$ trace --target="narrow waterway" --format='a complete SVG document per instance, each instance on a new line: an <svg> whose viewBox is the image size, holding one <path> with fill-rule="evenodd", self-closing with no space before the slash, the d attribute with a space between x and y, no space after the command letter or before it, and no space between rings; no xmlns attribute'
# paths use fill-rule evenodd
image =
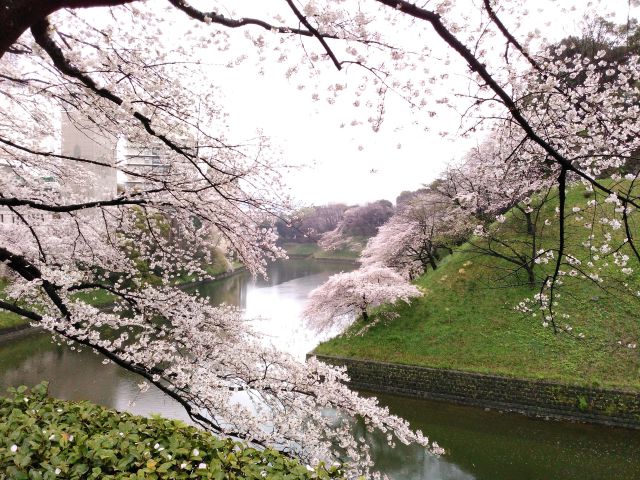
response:
<svg viewBox="0 0 640 480"><path fill-rule="evenodd" d="M363 431L373 445L378 468L396 480L543 479L640 479L640 431L617 429L581 424L530 419L522 416L387 395L381 395L379 400L393 412L409 420L414 428L419 428L446 449L447 455L438 458L424 453L421 449L401 446L391 451L382 438ZM114 365L102 365L102 358L86 350L79 353L70 347L55 345L46 334L34 334L0 344L0 392L8 386L32 385L44 379L50 381L51 395L73 400L86 399L114 408L140 414L160 413L166 416L187 420L182 408L157 390L151 389L143 395L139 393L136 376ZM246 310L248 318L262 317L254 322L254 326L267 335L268 341L301 359L320 339L304 328L299 318L307 293L334 273L351 269L350 264L299 260L275 263L269 268L269 280L253 281L247 273L195 287L214 302L238 305Z"/></svg>

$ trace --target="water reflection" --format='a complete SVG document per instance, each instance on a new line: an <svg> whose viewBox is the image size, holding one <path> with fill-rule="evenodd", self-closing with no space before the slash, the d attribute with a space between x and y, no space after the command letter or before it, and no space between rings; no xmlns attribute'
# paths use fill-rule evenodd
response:
<svg viewBox="0 0 640 480"><path fill-rule="evenodd" d="M488 479L561 479L565 480L606 479L640 479L640 431L577 423L549 421L469 407L412 399L390 395L378 394L378 399L393 412L408 420L414 428L422 430L446 449L446 456L436 460L417 448L401 446L394 452L386 449L381 442L375 443L377 466L395 479Z"/></svg>
<svg viewBox="0 0 640 480"><path fill-rule="evenodd" d="M383 438L360 429L372 445L377 467L395 480L542 479L640 479L640 432L587 425L534 420L520 416L380 394L380 401L394 413L408 419L414 428L421 429L447 449L445 457L436 458L415 447L399 446L391 451ZM87 351L79 353L52 343L48 335L36 334L0 344L0 391L11 385L33 385L44 379L51 381L50 391L54 396L72 400L85 399L118 409L140 414L161 413L165 416L188 420L182 408L154 387L141 396L136 376L114 365L103 365L101 357ZM301 326L299 315L307 294L330 275L354 267L344 264L294 260L271 265L268 280L253 280L245 273L217 282L195 287L199 292L211 298L212 302L234 304L246 309L247 317L262 316L262 320L253 321L256 328L268 335L268 341L300 358L320 340Z"/></svg>
<svg viewBox="0 0 640 480"><path fill-rule="evenodd" d="M356 266L339 262L321 262L306 260L292 260L287 262L277 262L270 265L267 279L258 278L254 279L246 272L222 282L208 283L193 288L202 295L209 297L214 304L225 303L238 306L245 310L245 318L250 319L254 329L263 334L265 341L279 349L290 353L300 360L321 341L336 333L329 331L319 335L305 328L300 316L309 292L327 280L329 276L338 272L352 270Z"/></svg>
<svg viewBox="0 0 640 480"><path fill-rule="evenodd" d="M144 415L155 413L188 421L188 417L181 406L153 386L144 394L140 394L137 384L141 381L136 375L112 364L103 365L101 357L86 350L78 353L74 347L56 344L48 334L32 334L25 337L7 342L0 342L0 393L10 386L26 385L32 386L43 380L50 381L50 393L54 396L69 400L87 400L121 410ZM275 262L268 267L268 279L253 279L250 274L243 272L223 280L200 285L193 288L216 304L225 303L245 308L247 318L255 318L254 325L258 331L265 333L267 341L290 352L300 359L321 340L303 329L299 317L308 292L325 281L331 274L352 269L354 265L335 262L318 262L307 260L293 260L286 262Z"/></svg>
<svg viewBox="0 0 640 480"><path fill-rule="evenodd" d="M371 455L375 462L376 469L385 473L392 479L399 480L409 479L416 480L428 479L433 480L471 480L477 478L472 474L467 472L459 465L451 461L448 455L437 457L429 453L424 449L416 445L409 446L396 442L395 447L390 448L384 435L374 432L368 432L362 423L355 425L356 436L364 438L370 447ZM399 412L392 409L392 413L400 415L404 413L401 408Z"/></svg>
<svg viewBox="0 0 640 480"><path fill-rule="evenodd" d="M126 410L136 414L147 415L154 413L161 413L166 416L188 421L188 417L180 405L153 386L142 396L137 385L141 380L138 376L113 364L103 365L103 357L86 350L78 351L52 341L50 334L36 333L6 343L0 343L0 392L4 392L7 387L22 385L32 386L43 380L50 381L49 391L52 396L74 401L87 400L120 410Z"/></svg>

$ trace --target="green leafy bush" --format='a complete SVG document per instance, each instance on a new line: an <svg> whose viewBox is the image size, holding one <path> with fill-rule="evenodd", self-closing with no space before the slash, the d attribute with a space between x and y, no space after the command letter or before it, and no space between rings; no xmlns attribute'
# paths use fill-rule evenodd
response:
<svg viewBox="0 0 640 480"><path fill-rule="evenodd" d="M41 383L30 391L25 387L10 389L8 397L0 397L0 480L43 479L256 479L324 479L341 478L339 468L333 467L313 470L273 450L258 450L228 439L221 439L178 421L159 418L147 418L114 411L86 402L68 402L47 397L47 383Z"/></svg>

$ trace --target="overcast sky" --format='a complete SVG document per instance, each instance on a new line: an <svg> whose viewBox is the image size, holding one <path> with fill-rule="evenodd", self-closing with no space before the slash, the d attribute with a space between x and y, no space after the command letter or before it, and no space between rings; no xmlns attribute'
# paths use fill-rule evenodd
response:
<svg viewBox="0 0 640 480"><path fill-rule="evenodd" d="M386 118L379 131L375 134L369 125L349 126L353 116L343 108L328 105L322 100L315 102L311 100L309 92L299 92L295 86L282 81L267 82L263 80L235 95L231 93L227 95L230 114L230 124L232 131L253 126L260 128L270 137L272 147L281 150L284 163L300 167L287 170L285 177L293 196L301 202L321 204L331 202L360 203L385 198L393 201L402 190L415 189L435 178L449 160L463 153L469 143L442 139L436 132L427 132L415 125L409 108L400 100L388 99ZM455 129L456 114L449 114L444 123Z"/></svg>
<svg viewBox="0 0 640 480"><path fill-rule="evenodd" d="M387 95L385 103L385 120L377 133L366 123L353 127L350 123L361 114L353 105L353 96L346 96L330 106L322 93L319 100L312 100L314 77L286 79L284 72L291 61L283 65L269 60L258 65L249 61L228 69L214 63L218 57L205 49L204 63L210 62L233 139L251 139L259 131L270 138L270 143L281 163L297 166L284 172L292 196L301 204L323 204L333 202L362 203L383 198L393 201L402 190L414 190L434 180L449 162L460 158L474 144L482 140L481 136L463 139L457 135L461 117L451 109L436 107L439 115L428 122L426 110L412 112L408 104L392 94ZM538 27L552 42L579 31L584 8L592 3L585 0L538 0L524 4L531 7L526 23L526 30L515 31L517 36ZM434 66L451 75L445 85L434 87L434 96L448 96L451 90L463 90L468 83L467 71L458 58L458 65ZM317 75L325 85L333 82L357 86L362 71L352 68L338 72L327 66L318 69ZM269 11L273 8L287 12L285 1L247 0L236 5L245 11L225 13L237 18L250 13L261 18L261 10ZM434 43L432 49L437 55L447 50L443 42L434 36L426 22L416 26L425 31L423 41ZM617 22L627 20L629 0L608 0L607 6L618 10ZM208 8L211 2L193 0L197 6ZM578 6L575 12L565 11L572 3ZM259 34L263 30L250 28L250 34ZM184 17L176 16L179 22L190 22ZM450 135L444 138L439 134L446 130ZM460 0L470 4L474 0ZM418 71L416 81L421 77Z"/></svg>
<svg viewBox="0 0 640 480"><path fill-rule="evenodd" d="M366 125L351 128L349 106L329 105L324 101L311 101L311 92L297 89L298 79L287 81L277 69L267 67L260 76L249 67L243 75L234 74L233 87L222 92L230 111L229 123L234 131L260 129L271 138L271 146L282 151L282 158L288 163L303 166L298 170L291 170L285 175L293 196L302 202L319 204L331 202L361 203L383 198L394 201L400 191L416 189L435 179L449 161L460 158L478 138L462 140L455 137L441 138L438 131L456 132L460 122L459 116L451 111L440 111L429 132L415 125L416 121L421 123L426 112L412 113L407 105L392 96L387 98L386 120L376 134ZM574 14L560 13L560 6L566 7L571 1L537 1L529 15L527 29L533 29L536 24L553 40L578 31L583 9ZM609 6L615 4L619 12L618 21L626 20L629 2L625 0L609 1ZM333 75L338 82L350 82L350 72L324 72L323 75ZM463 86L467 80L459 75L450 80ZM584 7L588 2L580 1L575 4Z"/></svg>

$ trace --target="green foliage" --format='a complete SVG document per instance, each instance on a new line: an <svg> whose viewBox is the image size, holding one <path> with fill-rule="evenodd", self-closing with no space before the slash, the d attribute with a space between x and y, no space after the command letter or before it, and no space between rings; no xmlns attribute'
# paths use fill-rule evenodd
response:
<svg viewBox="0 0 640 480"><path fill-rule="evenodd" d="M211 263L203 264L203 268L209 276L213 277L229 271L231 269L235 270L243 265L237 261L230 265L229 261L225 257L224 253L220 249L214 248L210 251L211 257ZM198 275L183 273L175 278L175 284L180 284L192 282L198 280Z"/></svg>
<svg viewBox="0 0 640 480"><path fill-rule="evenodd" d="M23 325L27 324L29 322L27 320L16 314L5 310L0 310L0 330L6 329ZM8 279L0 277L0 299L6 298L4 294L4 290L8 283Z"/></svg>
<svg viewBox="0 0 640 480"><path fill-rule="evenodd" d="M29 391L25 386L9 390L9 397L0 398L0 480L105 479L241 479L323 479L342 478L337 467L326 468L322 466L312 471L298 462L270 449L258 450L228 439L221 439L177 421L157 417L147 418L114 411L86 402L67 402L47 397L47 383L41 383Z"/></svg>
<svg viewBox="0 0 640 480"><path fill-rule="evenodd" d="M514 306L537 291L526 285L525 276L512 275L513 267L498 259L474 254L465 246L444 259L437 270L428 272L415 282L425 290L425 296L405 305L379 310L374 316L374 324L367 327L360 321L343 334L316 347L317 354L332 355L526 378L551 380L580 385L640 390L640 357L637 349L626 348L628 343L636 343L640 336L637 305L629 301L623 292L640 290L640 274L636 271L632 276L623 276L613 262L601 272L608 285L607 292L589 281L567 277L562 288L561 307L570 317L566 322L571 324L574 333L585 333L583 340L563 334L554 335L549 327L543 328L540 314L535 318L515 312ZM583 210L567 220L567 242L574 252L591 232L582 225L594 214L585 207L584 188L572 188L567 198L568 212L576 205ZM557 221L545 230L540 248L544 248L557 233ZM538 279L542 278L554 265L538 265ZM547 217L552 218L556 203L549 201ZM507 220L503 227L507 231L514 216L506 214ZM620 242L622 231L613 231L617 236L611 243ZM593 233L600 242L602 233L597 227Z"/></svg>
<svg viewBox="0 0 640 480"><path fill-rule="evenodd" d="M582 395L578 397L578 407L581 411L585 411L588 409L589 405L586 398Z"/></svg>
<svg viewBox="0 0 640 480"><path fill-rule="evenodd" d="M14 313L2 310L0 310L0 330L7 329L24 325L25 325L29 322L20 316Z"/></svg>
<svg viewBox="0 0 640 480"><path fill-rule="evenodd" d="M101 289L93 289L95 290L84 292L80 292L74 295L74 297L84 302L97 307L107 306L112 304L118 297L108 291Z"/></svg>

